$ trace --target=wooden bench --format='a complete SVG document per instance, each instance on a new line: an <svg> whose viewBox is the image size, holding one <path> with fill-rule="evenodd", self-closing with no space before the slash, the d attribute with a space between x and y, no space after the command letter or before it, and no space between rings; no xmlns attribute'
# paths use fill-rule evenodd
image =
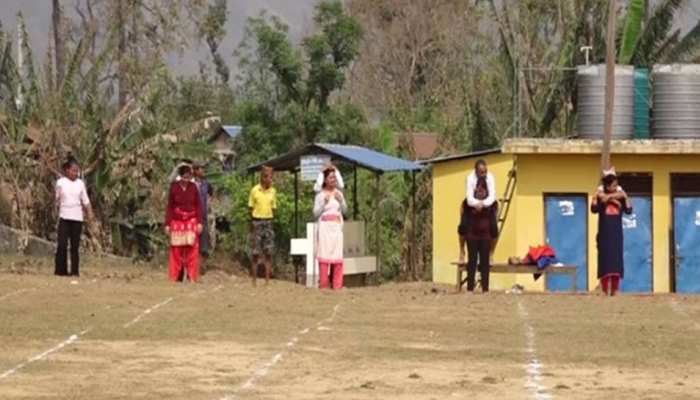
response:
<svg viewBox="0 0 700 400"><path fill-rule="evenodd" d="M545 281L545 290L548 290L546 274L558 274L569 275L571 282L571 291L576 293L576 271L577 267L573 265L550 266L543 269L538 268L536 265L513 264L493 264L490 268L490 273L504 273L527 274L542 274ZM466 277L462 279L463 273L466 275L467 269L467 262L453 262L452 265L457 265L456 289L458 293L466 281Z"/></svg>
<svg viewBox="0 0 700 400"><path fill-rule="evenodd" d="M377 257L366 254L365 237L365 226L363 221L345 221L343 226L344 244L343 252L344 256L344 275L362 275L364 280L369 273L373 273L377 271ZM305 281L306 287L318 287L318 266L315 257L315 223L306 223L306 238L292 238L290 244L290 254L294 256L305 256L306 262ZM302 260L297 259L295 262L295 282L298 282L299 271L303 264Z"/></svg>

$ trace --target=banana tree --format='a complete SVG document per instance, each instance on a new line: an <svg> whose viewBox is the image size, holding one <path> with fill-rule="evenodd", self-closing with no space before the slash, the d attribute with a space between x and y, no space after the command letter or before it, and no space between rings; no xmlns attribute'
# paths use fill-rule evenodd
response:
<svg viewBox="0 0 700 400"><path fill-rule="evenodd" d="M523 72L529 65L528 54L518 56L512 50L517 44L526 43L533 49L535 45L550 50L539 53L538 64L548 67L549 72L540 74L521 72L514 83L523 96L515 106L525 111L522 124L525 131L538 136L567 135L575 120L572 110L576 102L575 67L584 63L583 55L578 51L581 46L592 46L591 62L598 63L605 59L605 26L599 22L607 20L606 0L569 0L558 3L558 11L563 17L558 40L551 40L547 44L542 36L534 35L523 36L523 32L542 32L551 21L545 16L533 21L523 20L527 15L528 1L523 2L518 12L507 12L506 1L502 6L503 12L497 13L496 7L492 6L501 34L501 40L510 66L519 65ZM617 63L634 65L638 67L650 67L657 63L694 62L700 60L700 22L683 36L680 29L673 29L675 17L682 11L685 0L663 0L654 6L644 0L630 0L626 8L619 17L621 29L616 32L618 46ZM523 26L529 27L519 33L517 28Z"/></svg>
<svg viewBox="0 0 700 400"><path fill-rule="evenodd" d="M93 224L88 224L89 248L111 251L123 236L159 239L150 229L162 219L168 174L178 157L205 159L212 154L208 146L197 134L208 136L200 121L194 121L178 116L177 107L181 100L178 83L162 70L152 71L144 79L149 83L133 94L135 98L121 109L115 109L113 92L107 83L113 72L109 58L116 42L109 34L98 51L89 53L87 43L92 42L91 31L66 44L67 68L61 84L58 88L50 82L51 71L42 74L29 45L26 32L21 29L23 64L19 66L14 57L13 41L0 30L0 187L10 194L11 216L1 221L44 237L52 237L56 220L53 187L61 161L70 154L83 162L83 171L97 219ZM134 228L124 235L114 225ZM24 101L16 102L19 92Z"/></svg>
<svg viewBox="0 0 700 400"><path fill-rule="evenodd" d="M649 67L657 63L691 62L697 60L700 55L700 22L691 30L681 37L681 29L673 30L673 21L687 0L664 0L653 9L645 0L631 0L625 16L625 26L622 38L622 46L618 55L618 62L624 64L632 63L636 66ZM645 21L644 15L650 15L649 19Z"/></svg>

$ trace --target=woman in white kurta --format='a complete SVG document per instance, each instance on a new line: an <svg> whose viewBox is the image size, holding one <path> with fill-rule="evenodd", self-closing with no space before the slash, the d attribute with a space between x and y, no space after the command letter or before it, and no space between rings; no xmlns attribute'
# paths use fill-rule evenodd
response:
<svg viewBox="0 0 700 400"><path fill-rule="evenodd" d="M329 288L329 270L332 270L332 289L339 289L343 287L343 213L347 211L347 205L343 194L337 187L337 181L334 168L328 168L323 171L324 177L323 187L320 192L316 195L313 212L318 221L318 227L316 235L316 257L319 263L320 288Z"/></svg>

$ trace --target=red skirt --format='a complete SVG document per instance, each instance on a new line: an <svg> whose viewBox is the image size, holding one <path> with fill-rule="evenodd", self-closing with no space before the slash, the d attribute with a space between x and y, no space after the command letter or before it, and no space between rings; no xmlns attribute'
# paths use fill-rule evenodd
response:
<svg viewBox="0 0 700 400"><path fill-rule="evenodd" d="M170 223L171 240L169 263L169 278L174 281L180 280L186 273L188 279L192 281L197 281L199 277L199 238L196 231L198 223L196 216L196 212L187 212L177 209L174 212L174 217Z"/></svg>

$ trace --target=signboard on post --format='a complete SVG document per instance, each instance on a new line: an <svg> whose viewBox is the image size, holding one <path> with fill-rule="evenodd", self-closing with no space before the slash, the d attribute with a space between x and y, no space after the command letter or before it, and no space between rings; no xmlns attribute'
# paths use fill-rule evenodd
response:
<svg viewBox="0 0 700 400"><path fill-rule="evenodd" d="M301 179L304 181L315 181L318 175L326 164L330 163L331 159L330 155L309 155L307 156L302 156L300 159Z"/></svg>

